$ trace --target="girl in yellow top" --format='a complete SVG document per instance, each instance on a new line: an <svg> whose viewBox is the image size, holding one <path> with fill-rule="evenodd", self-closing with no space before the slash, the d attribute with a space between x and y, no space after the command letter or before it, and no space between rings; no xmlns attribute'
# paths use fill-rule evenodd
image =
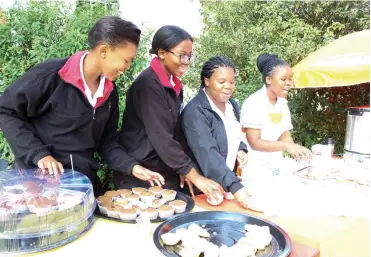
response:
<svg viewBox="0 0 371 257"><path fill-rule="evenodd" d="M311 157L311 152L306 148L294 143L293 139L290 132L293 127L291 121L291 117L286 98L292 84L292 79L293 73L288 63L276 57L276 55L266 54L260 54L257 59L257 65L259 70L262 74L264 84L262 88L247 98L242 107L241 116L241 122L242 126L246 132L249 152L249 166L257 167L262 165L267 162L276 160L282 156L282 151L287 151L294 159L307 159Z"/></svg>

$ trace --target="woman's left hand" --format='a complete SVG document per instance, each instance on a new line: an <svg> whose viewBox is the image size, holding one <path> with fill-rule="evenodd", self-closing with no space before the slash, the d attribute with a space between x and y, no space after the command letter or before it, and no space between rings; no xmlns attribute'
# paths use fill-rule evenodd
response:
<svg viewBox="0 0 371 257"><path fill-rule="evenodd" d="M239 190L233 195L234 197L243 208L248 209L248 205L249 197L250 197L246 189L244 188L242 188Z"/></svg>
<svg viewBox="0 0 371 257"><path fill-rule="evenodd" d="M247 165L248 160L248 156L246 152L241 150L239 152L238 150L237 156L237 160L239 163L239 167L241 167L241 168Z"/></svg>

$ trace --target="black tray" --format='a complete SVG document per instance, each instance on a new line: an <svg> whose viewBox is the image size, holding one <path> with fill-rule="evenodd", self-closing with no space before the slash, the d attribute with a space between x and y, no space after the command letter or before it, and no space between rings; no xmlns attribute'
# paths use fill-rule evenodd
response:
<svg viewBox="0 0 371 257"><path fill-rule="evenodd" d="M245 224L251 224L269 227L272 238L271 244L264 250L256 251L256 257L285 257L290 254L292 246L291 240L288 234L278 226L271 222L251 215L246 215L238 213L215 211L206 211L204 212L198 212L183 214L172 218L158 226L154 233L153 239L156 246L165 256L172 257L180 256L178 253L182 247L181 246L181 242L174 246L168 246L163 243L161 239L161 235L168 232L174 232L180 228L187 228L190 224L195 223L205 228L211 234L209 241L219 246L223 245L232 246L241 238L245 236L244 227Z"/></svg>
<svg viewBox="0 0 371 257"><path fill-rule="evenodd" d="M186 209L183 213L179 214L175 214L172 216L168 218L158 218L150 221L153 223L158 222L162 222L166 220L170 219L176 216L186 213L188 213L194 208L195 204L194 200L189 196L183 193L179 192L178 191L175 200L182 200L186 202L187 204ZM109 217L105 214L102 214L99 209L98 204L97 206L94 213L98 216L104 218L117 221L119 222L128 223L136 223L136 221L134 220L123 220Z"/></svg>

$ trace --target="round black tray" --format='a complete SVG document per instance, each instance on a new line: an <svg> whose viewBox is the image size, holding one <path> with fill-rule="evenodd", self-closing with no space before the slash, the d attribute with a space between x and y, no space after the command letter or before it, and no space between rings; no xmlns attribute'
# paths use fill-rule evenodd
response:
<svg viewBox="0 0 371 257"><path fill-rule="evenodd" d="M150 221L153 223L158 222L162 222L169 219L182 214L187 213L188 213L194 208L195 204L194 200L189 196L183 193L179 192L178 191L175 199L178 200L182 200L186 202L187 204L186 209L183 213L179 214L176 214L168 218L158 218ZM96 209L94 213L98 216L104 218L117 221L119 222L128 223L136 223L136 220L123 220L109 217L105 214L102 214L99 209L98 204Z"/></svg>
<svg viewBox="0 0 371 257"><path fill-rule="evenodd" d="M246 215L238 213L215 211L206 211L204 212L196 212L179 215L164 222L155 230L153 239L156 246L165 256L172 257L176 257L181 256L177 253L182 249L181 242L174 246L168 246L163 243L161 239L161 235L168 232L174 232L178 229L183 228L187 228L190 224L195 223L206 229L211 234L209 241L219 246L226 245L229 247L235 244L241 238L245 236L244 227L245 224L250 224L269 227L272 238L271 244L263 250L256 251L256 257L285 257L289 255L291 251L292 245L290 237L283 229L271 222L251 215Z"/></svg>

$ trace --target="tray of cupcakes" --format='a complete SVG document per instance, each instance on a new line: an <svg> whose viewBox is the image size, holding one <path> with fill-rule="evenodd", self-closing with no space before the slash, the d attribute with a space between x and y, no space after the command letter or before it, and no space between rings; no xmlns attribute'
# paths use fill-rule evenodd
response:
<svg viewBox="0 0 371 257"><path fill-rule="evenodd" d="M101 217L127 223L135 223L138 216L142 213L147 213L150 218L151 222L161 222L180 213L187 213L191 211L195 204L193 199L187 195L170 189L163 189L157 185L149 188L137 187L131 189L122 189L114 191L108 191L103 195L98 197L97 200L98 205L96 209L95 214Z"/></svg>

